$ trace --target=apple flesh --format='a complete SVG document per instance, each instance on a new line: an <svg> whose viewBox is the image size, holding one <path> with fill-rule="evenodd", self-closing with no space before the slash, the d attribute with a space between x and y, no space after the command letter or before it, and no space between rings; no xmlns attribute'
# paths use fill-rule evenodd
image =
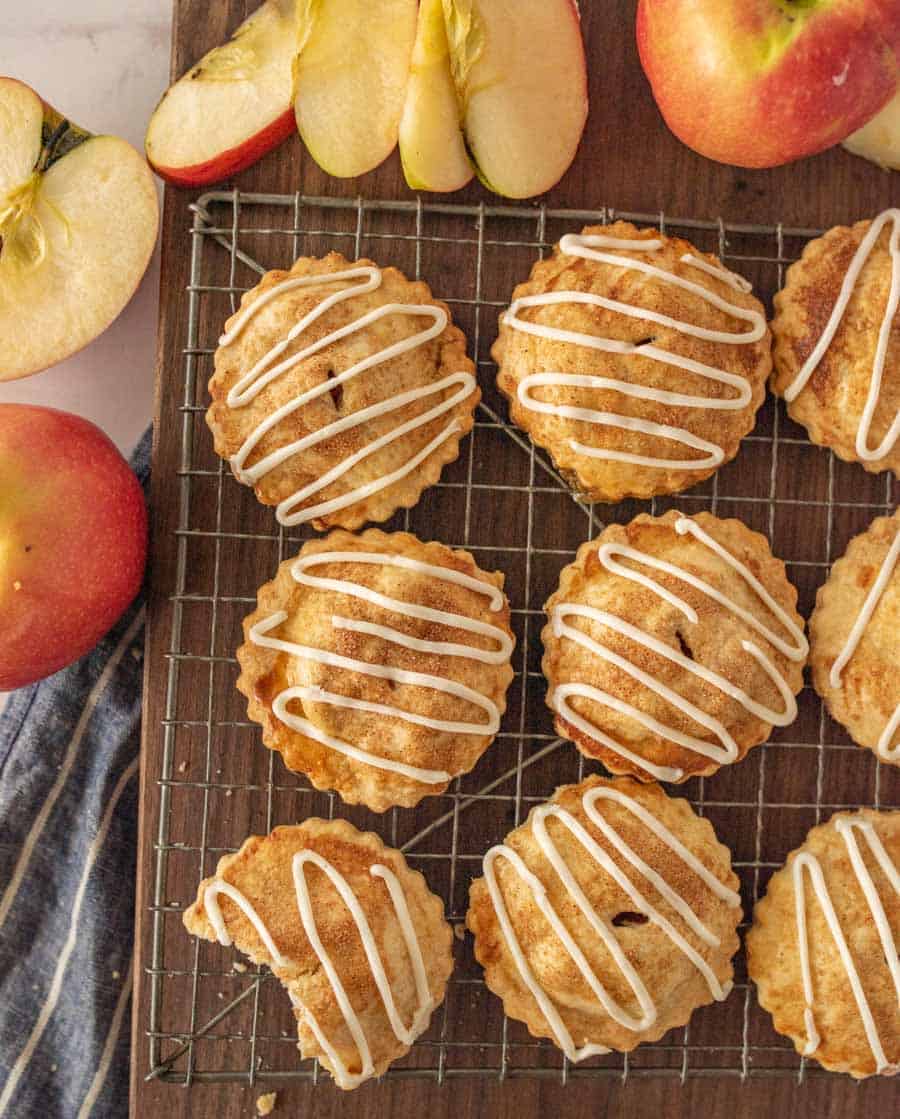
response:
<svg viewBox="0 0 900 1119"><path fill-rule="evenodd" d="M370 171L390 155L397 143L417 25L418 0L307 0L299 22L299 50L294 65L294 103L297 127L310 154L324 171L338 177L354 177Z"/></svg>
<svg viewBox="0 0 900 1119"><path fill-rule="evenodd" d="M42 407L0 403L0 691L12 690L48 676L89 651L117 620L139 591L146 561L147 515L142 489L121 454L98 427L74 415Z"/></svg>
<svg viewBox="0 0 900 1119"><path fill-rule="evenodd" d="M577 3L572 0L443 0L452 70L462 111L463 127L470 156L482 181L494 192L512 198L532 197L548 190L562 178L574 158L587 120L588 105L586 64Z"/></svg>
<svg viewBox="0 0 900 1119"><path fill-rule="evenodd" d="M156 241L159 211L154 183L144 159L125 141L111 136L93 136L74 126L45 104L31 88L13 79L0 77L0 381L27 376L67 357L99 335L120 313L136 289L146 269Z"/></svg>
<svg viewBox="0 0 900 1119"><path fill-rule="evenodd" d="M900 78L900 6L893 0L640 0L637 15L637 40L641 61L662 115L671 131L692 149L712 159L737 166L760 168L782 164L832 147L863 126L896 92Z"/></svg>
<svg viewBox="0 0 900 1119"><path fill-rule="evenodd" d="M900 94L898 94L861 129L851 135L843 142L843 146L853 154L868 159L885 169L900 170Z"/></svg>
<svg viewBox="0 0 900 1119"><path fill-rule="evenodd" d="M292 66L297 44L296 0L268 0L242 23L227 42L207 53L166 92L150 119L145 144L148 161L163 179L178 186L196 187L221 181L250 166L294 132Z"/></svg>
<svg viewBox="0 0 900 1119"><path fill-rule="evenodd" d="M442 0L421 0L417 32L403 112L399 129L399 147L405 178L411 189L429 191L454 191L465 186L475 174L467 152L461 125L461 108L452 76Z"/></svg>

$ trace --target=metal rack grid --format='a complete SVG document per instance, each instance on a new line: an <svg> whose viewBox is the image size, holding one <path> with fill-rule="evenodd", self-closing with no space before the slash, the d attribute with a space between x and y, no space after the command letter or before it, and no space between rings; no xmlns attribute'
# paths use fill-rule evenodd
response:
<svg viewBox="0 0 900 1119"><path fill-rule="evenodd" d="M554 738L536 652L542 603L579 543L613 521L626 523L649 503L593 506L575 500L544 456L507 423L488 359L497 315L513 287L564 232L619 217L684 235L751 279L767 301L814 230L753 226L621 212L352 200L213 191L191 206L191 269L183 369L170 371L167 390L181 394L182 431L177 565L172 607L152 901L145 916L152 926L147 1076L183 1085L207 1081L265 1083L320 1078L318 1064L300 1061L289 1002L265 969L245 968L220 947L187 937L179 919L191 896L170 898L168 883L175 877L196 883L248 835L311 815L342 815L402 849L446 901L451 924L463 922L467 882L479 872L480 856L561 783L581 779L586 762L571 745ZM368 255L428 280L469 336L484 395L475 429L437 486L386 525L470 549L481 565L505 570L517 636L516 673L500 735L475 770L417 808L376 815L313 790L261 745L233 687L241 618L254 605L256 589L309 533L287 533L215 457L204 421L206 384L220 326L261 272L334 248L354 257ZM447 998L424 1038L386 1074L392 1077L575 1077L806 1076L820 1073L775 1032L758 1006L738 956L735 989L725 1003L703 1008L659 1043L571 1066L552 1044L532 1039L484 987L468 943L460 943ZM773 871L811 826L839 808L900 803L900 773L853 746L808 686L801 693L799 719L739 765L676 789L712 820L721 839L732 847L747 914ZM894 506L890 476L872 476L813 446L770 397L736 461L688 493L650 502L654 514L673 507L738 516L767 535L800 591L800 611L808 617L816 589L851 536ZM442 270L441 255L452 241L467 266ZM497 542L494 521L500 510L515 539Z"/></svg>

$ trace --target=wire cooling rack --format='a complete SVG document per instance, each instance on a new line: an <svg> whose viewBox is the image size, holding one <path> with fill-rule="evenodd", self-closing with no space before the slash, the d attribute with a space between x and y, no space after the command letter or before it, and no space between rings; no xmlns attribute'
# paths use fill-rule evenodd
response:
<svg viewBox="0 0 900 1119"><path fill-rule="evenodd" d="M191 264L183 369L169 371L163 388L181 396L180 508L161 767L158 775L158 826L150 921L149 1077L184 1085L202 1081L276 1082L320 1077L317 1064L299 1059L293 1015L278 982L228 950L189 938L180 917L191 896L170 896L171 882L196 884L248 836L313 815L341 815L401 848L444 900L458 935L456 971L429 1031L388 1077L634 1077L803 1076L821 1071L798 1057L759 1008L738 956L735 989L725 1003L697 1010L688 1026L626 1056L614 1054L571 1066L552 1044L533 1040L485 987L462 928L468 885L484 852L560 784L581 779L587 766L574 747L555 738L540 671L541 606L580 543L611 522L627 522L649 503L590 506L575 499L542 454L508 424L489 358L498 313L533 264L565 232L621 217L685 236L749 278L768 302L813 231L612 212L352 200L214 192L192 205ZM263 746L234 686L242 617L254 607L256 590L309 534L286 532L215 456L203 416L216 339L225 319L263 271L333 249L391 264L428 281L467 334L485 395L474 430L438 485L386 526L470 549L481 567L505 571L517 637L516 672L501 733L474 771L413 810L401 809L379 816L314 790ZM770 875L813 826L836 809L900 804L900 774L854 746L806 686L797 721L739 764L680 788L732 849L747 915ZM852 536L894 506L890 475L873 476L814 447L770 397L736 460L687 493L650 503L654 514L674 507L738 517L767 536L800 591L800 610L808 617L819 585Z"/></svg>

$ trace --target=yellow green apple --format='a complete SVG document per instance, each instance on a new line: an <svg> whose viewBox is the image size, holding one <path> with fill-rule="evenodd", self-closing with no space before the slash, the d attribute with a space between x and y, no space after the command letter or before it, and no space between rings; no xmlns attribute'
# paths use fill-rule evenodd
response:
<svg viewBox="0 0 900 1119"><path fill-rule="evenodd" d="M843 140L843 146L853 154L867 159L886 169L900 170L900 94L896 94L887 105L860 129Z"/></svg>

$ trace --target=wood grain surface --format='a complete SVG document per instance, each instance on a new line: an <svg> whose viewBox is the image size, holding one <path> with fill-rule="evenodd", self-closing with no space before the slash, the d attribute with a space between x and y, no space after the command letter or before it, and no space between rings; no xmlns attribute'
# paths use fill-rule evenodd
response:
<svg viewBox="0 0 900 1119"><path fill-rule="evenodd" d="M589 54L591 111L586 137L572 170L545 200L554 207L607 207L733 221L822 227L871 215L900 199L900 180L840 150L774 171L753 172L712 164L681 146L664 128L640 69L633 41L634 3L627 0L582 0L583 26ZM132 1115L142 1118L234 1119L255 1114L254 1098L271 1087L197 1084L188 1089L157 1082L146 1083L150 942L150 921L146 919L154 872L162 737L159 729L165 706L166 655L175 580L175 533L179 517L180 387L186 326L191 192L167 188L164 215L152 507L152 568L148 626L137 911L139 919L135 976ZM838 1076L811 1080L799 1086L791 1080L740 1081L735 1077L719 1079L596 1081L559 1084L537 1081L456 1081L443 1087L424 1081L396 1081L368 1085L347 1097L330 1085L290 1084L278 1089L277 1116L355 1117L427 1114L433 1119L491 1116L532 1119L565 1111L573 1119L601 1115L708 1116L712 1119L762 1115L856 1119L897 1114L900 1088L896 1081L856 1085ZM360 181L338 181L323 175L294 138L235 180L242 190L372 198L410 198L396 156ZM178 76L200 54L219 42L256 6L253 0L175 0L172 73ZM166 896L187 903L197 883L194 869L171 869ZM786 547L814 531L798 512L796 522L783 526ZM479 186L474 184L448 201L495 201ZM440 263L449 275L458 264L455 246L448 245ZM515 528L497 524L499 539Z"/></svg>

